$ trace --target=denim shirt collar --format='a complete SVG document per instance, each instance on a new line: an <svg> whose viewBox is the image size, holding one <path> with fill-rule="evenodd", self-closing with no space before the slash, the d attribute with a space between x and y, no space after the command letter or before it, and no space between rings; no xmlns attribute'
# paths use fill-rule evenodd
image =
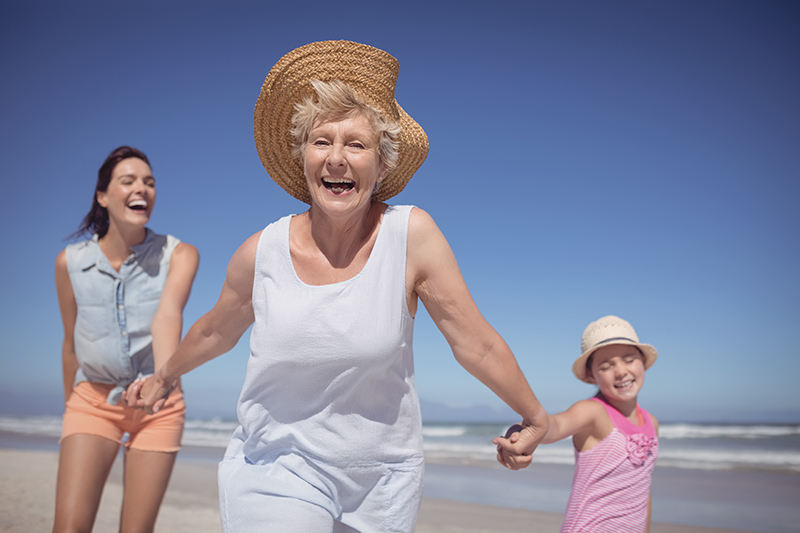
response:
<svg viewBox="0 0 800 533"><path fill-rule="evenodd" d="M133 253L125 260L119 273L112 268L108 260L103 253L99 245L99 237L97 233L93 235L91 241L93 243L92 248L94 253L85 255L83 262L80 266L81 270L87 270L95 266L100 271L117 278L121 277L126 265L133 262L136 257L145 254L152 244L155 238L155 232L145 227L146 235L142 243L131 247Z"/></svg>

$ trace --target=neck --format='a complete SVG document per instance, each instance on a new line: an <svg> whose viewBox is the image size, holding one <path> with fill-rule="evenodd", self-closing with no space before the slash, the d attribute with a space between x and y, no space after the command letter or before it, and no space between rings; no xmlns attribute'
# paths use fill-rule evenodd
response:
<svg viewBox="0 0 800 533"><path fill-rule="evenodd" d="M365 208L346 216L336 217L315 208L313 204L307 213L307 220L310 226L310 233L315 245L335 268L345 267L351 262L357 253L370 238L378 223L383 210L381 203L371 202Z"/></svg>
<svg viewBox="0 0 800 533"><path fill-rule="evenodd" d="M114 268L118 271L120 266L133 252L132 247L142 243L146 237L146 230L144 227L122 228L110 221L108 232L99 240L99 244L104 254Z"/></svg>
<svg viewBox="0 0 800 533"><path fill-rule="evenodd" d="M611 399L600 393L597 394L607 403L616 409L629 420L635 423L638 421L637 410L638 396L631 400L623 401Z"/></svg>

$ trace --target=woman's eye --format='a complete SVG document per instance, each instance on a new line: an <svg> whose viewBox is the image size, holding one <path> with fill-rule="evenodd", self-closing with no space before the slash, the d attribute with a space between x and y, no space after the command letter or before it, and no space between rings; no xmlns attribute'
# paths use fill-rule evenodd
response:
<svg viewBox="0 0 800 533"><path fill-rule="evenodd" d="M324 140L318 140L314 142L315 147L316 146L327 146L328 144L328 142Z"/></svg>
<svg viewBox="0 0 800 533"><path fill-rule="evenodd" d="M360 143L356 142L350 144L351 147L359 149L364 149L364 145Z"/></svg>

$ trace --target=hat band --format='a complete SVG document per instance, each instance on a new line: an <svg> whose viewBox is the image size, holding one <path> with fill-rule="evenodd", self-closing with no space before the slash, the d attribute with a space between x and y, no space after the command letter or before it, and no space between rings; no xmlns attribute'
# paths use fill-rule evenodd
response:
<svg viewBox="0 0 800 533"><path fill-rule="evenodd" d="M631 342L636 344L640 344L638 342L626 337L614 337L616 338L612 338L606 339L597 343L592 347L595 348L603 344L604 344L615 341L619 341L621 340Z"/></svg>

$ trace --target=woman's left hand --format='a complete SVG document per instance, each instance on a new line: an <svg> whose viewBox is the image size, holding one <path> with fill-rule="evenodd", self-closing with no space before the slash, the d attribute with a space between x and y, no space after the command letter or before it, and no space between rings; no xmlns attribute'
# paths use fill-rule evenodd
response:
<svg viewBox="0 0 800 533"><path fill-rule="evenodd" d="M137 409L144 409L144 403L140 397L140 392L147 378L136 378L122 394L121 402L126 406Z"/></svg>

